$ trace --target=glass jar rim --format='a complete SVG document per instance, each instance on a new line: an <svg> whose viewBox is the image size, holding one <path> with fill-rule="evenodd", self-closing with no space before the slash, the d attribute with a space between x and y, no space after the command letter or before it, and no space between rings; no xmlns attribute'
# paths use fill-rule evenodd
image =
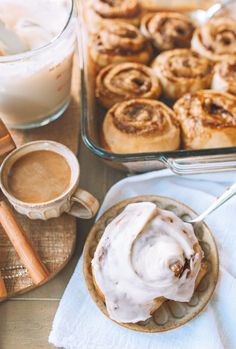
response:
<svg viewBox="0 0 236 349"><path fill-rule="evenodd" d="M67 29L70 23L73 16L74 8L74 1L76 0L70 0L71 5L67 21L63 28L59 33L59 34L54 37L51 41L44 45L38 48L33 49L22 53L11 55L4 56L0 56L0 64L3 63L13 63L17 61L23 60L23 59L32 57L38 54L51 47L57 40L61 38Z"/></svg>

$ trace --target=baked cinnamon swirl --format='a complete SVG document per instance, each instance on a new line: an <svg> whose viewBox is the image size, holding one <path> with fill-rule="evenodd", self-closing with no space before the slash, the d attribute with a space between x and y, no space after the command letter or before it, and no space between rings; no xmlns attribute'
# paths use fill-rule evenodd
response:
<svg viewBox="0 0 236 349"><path fill-rule="evenodd" d="M175 100L179 98L188 92L193 92L210 87L213 73L213 65L208 59L189 49L175 49L160 54L153 62L152 66L161 83L163 92L166 97Z"/></svg>
<svg viewBox="0 0 236 349"><path fill-rule="evenodd" d="M110 65L102 69L98 75L96 81L96 95L102 105L108 109L116 103L135 98L143 98L156 99L160 96L161 90L160 84L158 78L153 73L152 69L142 64L136 63L122 63L115 65Z"/></svg>
<svg viewBox="0 0 236 349"><path fill-rule="evenodd" d="M175 150L179 147L180 141L180 132L179 127L175 120L174 112L164 104L158 101L145 99L134 99L125 102L119 103L112 107L106 114L103 125L103 136L106 148L107 148L114 153L136 153L162 151Z"/></svg>
<svg viewBox="0 0 236 349"><path fill-rule="evenodd" d="M120 22L113 22L108 25L102 26L99 31L95 34L91 34L90 46L90 50L91 56L93 60L98 66L103 67L107 65L112 63L131 62L143 63L147 63L151 60L152 56L152 50L151 45L140 32L136 27Z"/></svg>
<svg viewBox="0 0 236 349"><path fill-rule="evenodd" d="M92 261L92 271L95 287L101 298L105 301L109 317L117 322L134 323L150 318L153 312L157 310L164 301L168 299L181 302L188 302L193 295L197 278L201 269L203 253L194 232L192 225L184 222L172 212L159 209L153 202L140 202L127 205L125 209L113 220L108 224L99 242Z"/></svg>
<svg viewBox="0 0 236 349"><path fill-rule="evenodd" d="M215 65L214 72L214 74L212 84L212 89L230 93L234 95L236 95L236 59L234 60L221 62Z"/></svg>
<svg viewBox="0 0 236 349"><path fill-rule="evenodd" d="M178 122L179 121L181 128L183 145L185 149L201 149L225 147L229 147L236 146L236 97L227 93L210 90L205 90L191 94L187 94L177 101L174 108Z"/></svg>
<svg viewBox="0 0 236 349"><path fill-rule="evenodd" d="M215 62L227 59L231 57L236 58L236 20L228 18L222 18L220 17L218 18L211 19L208 23L197 29L194 33L192 41L192 48L200 54Z"/></svg>
<svg viewBox="0 0 236 349"><path fill-rule="evenodd" d="M86 8L87 14L86 12L87 22L88 26L91 32L96 32L98 28L101 24L107 23L107 24L111 21L118 20L132 25L139 26L140 22L141 14L141 10L140 5L138 0L91 0L87 1Z"/></svg>
<svg viewBox="0 0 236 349"><path fill-rule="evenodd" d="M173 12L158 12L160 13L148 14L144 16L141 22L141 30L142 34L151 40L156 48L160 51L170 50L176 48L189 48L191 45L191 41L192 37L195 27L191 19L182 14Z"/></svg>

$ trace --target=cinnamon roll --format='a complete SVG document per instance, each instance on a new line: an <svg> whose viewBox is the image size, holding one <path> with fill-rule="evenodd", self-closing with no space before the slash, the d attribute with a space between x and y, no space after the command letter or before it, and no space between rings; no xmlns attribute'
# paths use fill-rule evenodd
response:
<svg viewBox="0 0 236 349"><path fill-rule="evenodd" d="M136 27L120 22L113 22L108 25L102 26L99 31L95 34L91 34L90 46L90 50L91 56L93 60L98 66L103 67L107 65L112 63L131 62L143 63L147 63L151 60L152 56L152 50L151 45L140 32Z"/></svg>
<svg viewBox="0 0 236 349"><path fill-rule="evenodd" d="M236 59L234 60L221 62L215 65L214 72L214 74L212 84L212 89L230 93L234 95L236 95Z"/></svg>
<svg viewBox="0 0 236 349"><path fill-rule="evenodd" d="M236 58L236 20L228 18L222 18L220 17L211 19L208 23L197 29L194 33L192 41L192 48L200 54L215 62L227 59L231 57Z"/></svg>
<svg viewBox="0 0 236 349"><path fill-rule="evenodd" d="M182 14L173 12L160 12L158 13L151 13L144 16L141 22L141 33L152 41L154 46L160 51L170 50L176 48L189 48L191 45L191 41L192 37L195 27L191 19Z"/></svg>
<svg viewBox="0 0 236 349"><path fill-rule="evenodd" d="M174 108L178 122L179 121L181 128L183 145L185 149L201 149L225 147L231 147L236 146L236 97L227 93L209 90L195 92L194 94L187 94L177 101Z"/></svg>
<svg viewBox="0 0 236 349"><path fill-rule="evenodd" d="M134 323L147 320L160 306L166 299L182 302L188 302L193 295L197 278L200 271L203 258L203 252L195 235L192 225L184 222L172 212L159 209L153 202L140 202L127 205L125 209L113 220L108 224L99 242L92 261L92 272L95 286L98 293L106 303L107 310L110 318L120 323Z"/></svg>
<svg viewBox="0 0 236 349"><path fill-rule="evenodd" d="M145 99L135 99L120 103L119 103L112 107L106 114L103 125L103 137L106 148L114 153L136 153L162 151L174 150L178 149L180 142L180 132L179 127L175 120L174 112L164 104L158 101Z"/></svg>
<svg viewBox="0 0 236 349"><path fill-rule="evenodd" d="M135 98L144 98L155 99L159 97L161 92L160 84L158 79L150 68L142 64L136 63L121 63L116 65L110 65L102 69L98 75L96 81L96 95L102 105L108 109L116 103Z"/></svg>
<svg viewBox="0 0 236 349"><path fill-rule="evenodd" d="M86 3L86 11L87 23L89 28L91 32L96 32L100 25L105 23L109 24L111 20L112 21L116 20L120 21L137 26L139 26L140 22L141 14L141 10L140 5L138 0L87 0Z"/></svg>
<svg viewBox="0 0 236 349"><path fill-rule="evenodd" d="M189 49L175 49L160 54L153 62L152 66L161 83L163 92L166 97L175 100L179 98L188 92L193 92L210 87L213 73L213 65L208 59Z"/></svg>

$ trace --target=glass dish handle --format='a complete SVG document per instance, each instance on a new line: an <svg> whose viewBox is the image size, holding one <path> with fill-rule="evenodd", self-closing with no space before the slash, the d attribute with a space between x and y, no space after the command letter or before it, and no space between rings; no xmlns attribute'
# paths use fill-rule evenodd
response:
<svg viewBox="0 0 236 349"><path fill-rule="evenodd" d="M161 160L165 165L167 167L174 173L180 175L186 175L199 174L220 172L227 171L231 171L236 169L236 152L231 154L227 154L204 156L189 157L179 158L168 158L165 156L162 157Z"/></svg>

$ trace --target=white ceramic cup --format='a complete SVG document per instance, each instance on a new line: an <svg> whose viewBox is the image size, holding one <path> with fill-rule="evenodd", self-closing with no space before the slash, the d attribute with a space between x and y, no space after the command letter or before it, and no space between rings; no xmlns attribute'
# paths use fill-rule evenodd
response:
<svg viewBox="0 0 236 349"><path fill-rule="evenodd" d="M80 170L79 162L73 152L65 146L59 143L51 141L35 141L26 144L18 148L9 154L5 159L2 164L0 172L0 185L2 191L9 201L17 211L31 219L40 219L45 220L58 217L65 212L79 218L89 219L95 215L99 207L98 200L92 195L86 191L79 188ZM8 188L8 183L9 173L13 165L18 159L27 154L34 151L38 151L41 150L46 150L54 152L64 157L71 169L71 180L68 189L59 196L53 200L41 203L27 203L19 200L11 194Z"/></svg>

